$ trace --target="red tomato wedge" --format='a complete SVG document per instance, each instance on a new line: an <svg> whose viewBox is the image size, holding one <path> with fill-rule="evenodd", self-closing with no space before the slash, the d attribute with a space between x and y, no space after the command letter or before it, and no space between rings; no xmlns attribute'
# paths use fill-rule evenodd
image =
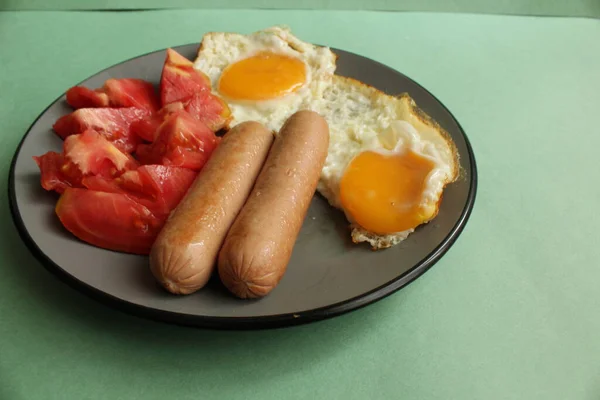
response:
<svg viewBox="0 0 600 400"><path fill-rule="evenodd" d="M108 96L113 107L131 107L142 108L155 111L160 108L159 100L152 84L146 81L139 79L126 78L124 79L109 79L105 82L103 87L104 91Z"/></svg>
<svg viewBox="0 0 600 400"><path fill-rule="evenodd" d="M55 191L62 194L66 188L78 185L81 180L81 176L80 176L73 180L72 177L67 176L62 170L62 168L65 163L65 159L63 155L56 152L51 151L39 156L34 156L33 158L37 164L41 172L41 184L44 189L48 191Z"/></svg>
<svg viewBox="0 0 600 400"><path fill-rule="evenodd" d="M140 143L139 137L130 131L130 126L135 122L141 120L149 115L149 111L145 109L129 107L131 108L82 108L60 118L57 121L53 126L54 131L62 138L64 139L71 135L82 133L89 129L94 130L102 135L122 151L130 153L134 151Z"/></svg>
<svg viewBox="0 0 600 400"><path fill-rule="evenodd" d="M103 248L137 254L148 254L157 235L165 222L165 218L159 218L154 215L145 207L126 195L118 193L110 193L74 188L67 188L61 196L56 206L55 211L64 227L82 241Z"/></svg>
<svg viewBox="0 0 600 400"><path fill-rule="evenodd" d="M69 89L66 94L68 104L77 109L82 108L115 107L133 107L146 109L154 112L160 108L160 102L153 85L149 82L140 79L128 78L122 79L108 79L104 84L102 88L91 89L80 86L76 86Z"/></svg>
<svg viewBox="0 0 600 400"><path fill-rule="evenodd" d="M199 171L210 157L220 140L207 126L183 111L172 113L158 129L154 143L139 145L135 155L142 164L158 164L183 167Z"/></svg>
<svg viewBox="0 0 600 400"><path fill-rule="evenodd" d="M156 165L144 165L133 171L128 171L116 179L109 179L97 176L85 177L82 182L85 187L92 190L127 194L146 207L156 215L169 214L179 203L197 176L196 172L185 168Z"/></svg>
<svg viewBox="0 0 600 400"><path fill-rule="evenodd" d="M82 86L76 86L69 89L66 94L66 100L69 105L75 109L93 107L109 107L109 99L107 94L100 89L93 90Z"/></svg>
<svg viewBox="0 0 600 400"><path fill-rule="evenodd" d="M161 75L160 90L162 106L175 102L187 99L199 92L204 91L210 91L211 87L210 80L205 74L198 70L194 69L193 63L172 49L168 49L166 58Z"/></svg>
<svg viewBox="0 0 600 400"><path fill-rule="evenodd" d="M232 118L230 109L226 103L220 98L207 91L196 93L186 101L184 108L190 115L207 125L212 130L216 132L221 129L227 128Z"/></svg>
<svg viewBox="0 0 600 400"><path fill-rule="evenodd" d="M82 176L97 175L108 177L113 177L119 175L125 171L137 168L138 164L135 159L128 154L124 153L101 135L93 130L88 130L80 134L68 136L64 143L63 150L66 163L63 167L63 171L70 169L76 169Z"/></svg>
<svg viewBox="0 0 600 400"><path fill-rule="evenodd" d="M183 103L177 102L165 106L156 113L133 123L130 128L132 133L140 138L149 142L153 142L159 127L170 115L177 111L183 110Z"/></svg>

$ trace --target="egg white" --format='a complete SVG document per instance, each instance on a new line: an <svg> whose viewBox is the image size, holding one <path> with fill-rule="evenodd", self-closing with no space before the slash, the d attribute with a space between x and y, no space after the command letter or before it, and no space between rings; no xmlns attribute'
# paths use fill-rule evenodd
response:
<svg viewBox="0 0 600 400"><path fill-rule="evenodd" d="M306 105L321 97L324 90L328 86L335 69L336 56L329 48L316 46L302 41L292 35L288 27L276 26L247 35L214 32L204 35L194 66L206 74L211 82L213 92L226 100L231 110L233 118L230 126L232 127L241 122L251 120L262 123L270 129L277 131L292 114ZM265 51L295 58L301 61L305 65L306 78L305 83L295 91L273 99L257 101L242 100L229 98L220 93L218 87L219 80L225 68L234 63Z"/></svg>
<svg viewBox="0 0 600 400"><path fill-rule="evenodd" d="M348 165L355 156L364 151L371 150L382 152L402 153L409 150L432 161L435 167L428 176L420 201L423 207L435 207L436 212L445 186L458 178L458 153L448 134L434 121L419 109L409 95L391 96L351 78L334 75L336 56L328 47L320 47L304 42L293 36L287 27L276 26L247 35L231 33L209 33L204 36L194 66L209 76L214 93L226 99L234 117L231 126L250 119L259 122L277 132L290 115L301 109L308 109L318 112L327 120L331 132L328 153L320 178L317 189L329 202L332 206L343 210L339 196L341 179ZM296 57L306 65L306 82L299 90L275 99L261 101L244 101L229 99L218 92L218 82L224 69L231 64L263 51ZM390 247L407 238L414 229L383 235L368 231L354 222L350 216L346 214L351 226L351 235L354 242L367 242L375 249Z"/></svg>
<svg viewBox="0 0 600 400"><path fill-rule="evenodd" d="M373 151L398 154L409 150L433 162L435 168L428 174L420 202L421 206L436 212L444 187L458 177L458 156L454 145L445 131L418 109L413 100L407 95L396 97L387 95L374 88L352 79L335 75L331 84L324 92L322 100L313 104L312 109L320 113L327 120L330 130L330 140L328 154L321 175L317 190L335 207L343 210L340 198L340 182L347 167L354 157L364 151ZM371 232L356 224L346 212L352 231L352 237L355 242L367 242L375 249L393 246L403 240L415 229L383 235Z"/></svg>

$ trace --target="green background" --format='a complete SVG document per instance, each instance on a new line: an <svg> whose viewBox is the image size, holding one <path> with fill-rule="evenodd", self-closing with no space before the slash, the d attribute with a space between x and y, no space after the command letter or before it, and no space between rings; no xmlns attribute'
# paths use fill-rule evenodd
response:
<svg viewBox="0 0 600 400"><path fill-rule="evenodd" d="M591 19L349 11L243 11L175 10L118 13L80 12L0 12L0 221L0 399L292 399L600 399L600 243L599 184L600 21ZM249 32L279 23L287 24L303 39L352 51L392 66L418 81L444 102L462 124L472 142L479 166L480 186L474 212L462 236L440 262L410 286L377 303L350 314L306 326L270 331L244 332L207 331L155 323L122 314L93 301L66 286L42 268L18 238L8 210L6 187L10 160L27 127L46 106L69 87L101 69L131 57L164 47L199 41L205 30Z"/></svg>
<svg viewBox="0 0 600 400"><path fill-rule="evenodd" d="M185 8L256 9L311 9L356 10L409 11L424 11L532 15L600 17L600 0L594 0L1 0L5 3L0 3L0 9L11 10L104 10L135 9Z"/></svg>

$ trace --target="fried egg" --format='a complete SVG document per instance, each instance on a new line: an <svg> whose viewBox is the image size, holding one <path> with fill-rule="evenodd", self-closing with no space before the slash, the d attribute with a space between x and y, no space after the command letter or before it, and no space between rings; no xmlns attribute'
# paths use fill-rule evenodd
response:
<svg viewBox="0 0 600 400"><path fill-rule="evenodd" d="M259 122L276 132L290 115L321 97L323 92L329 85L335 69L336 56L329 48L316 46L302 41L295 37L287 27L276 26L247 35L214 32L204 35L193 67L203 72L210 78L213 92L227 101L233 116L232 127L241 122L251 120Z"/></svg>
<svg viewBox="0 0 600 400"><path fill-rule="evenodd" d="M327 157L317 189L333 206L342 210L351 224L353 242L367 242L375 249L390 247L404 240L416 227L433 219L437 214L444 186L458 178L458 153L448 134L436 123L419 109L411 98L405 94L398 97L391 96L355 80L335 75L323 95L322 101L313 104L313 109L325 117L330 127L330 142Z"/></svg>
<svg viewBox="0 0 600 400"><path fill-rule="evenodd" d="M277 132L290 115L301 109L309 109L320 113L329 123L330 137L328 153L317 188L332 206L342 210L350 223L353 242L367 242L375 249L390 247L401 242L418 226L431 220L437 215L444 187L458 178L458 153L448 134L434 121L418 108L409 95L391 96L356 80L335 75L336 56L329 48L316 46L299 40L286 27L273 27L247 35L228 33L209 33L204 36L194 66L209 76L214 93L228 101L233 117L232 126L247 120L257 121Z"/></svg>

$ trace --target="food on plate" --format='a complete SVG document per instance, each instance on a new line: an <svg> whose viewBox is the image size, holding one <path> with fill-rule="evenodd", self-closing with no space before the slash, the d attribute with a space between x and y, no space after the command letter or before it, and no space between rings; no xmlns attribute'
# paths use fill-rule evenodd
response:
<svg viewBox="0 0 600 400"><path fill-rule="evenodd" d="M397 245L419 226L436 218L445 187L459 178L459 153L447 132L416 105L408 94L393 96L351 78L335 75L337 56L328 48L302 42L285 27L273 27L247 35L213 32L205 34L194 62L171 49L167 50L158 90L149 82L137 78L109 79L99 88L71 87L65 97L75 111L58 119L52 128L64 141L62 153L51 151L34 158L40 169L42 187L61 194L55 211L65 228L85 242L108 249L150 255L150 270L159 283L174 294L190 294L204 287L217 265L219 278L231 293L240 298L258 298L267 295L281 281L315 190L346 215L354 243L367 242L375 250Z"/></svg>
<svg viewBox="0 0 600 400"><path fill-rule="evenodd" d="M84 108L107 107L130 107L143 108L152 111L156 111L159 107L159 99L152 84L141 79L127 78L121 79L109 79L104 83L103 87L94 90L80 86L76 86L68 90L66 94L68 104L75 109Z"/></svg>
<svg viewBox="0 0 600 400"><path fill-rule="evenodd" d="M218 272L222 282L233 294L241 298L255 298L267 295L278 283L284 274L296 240L315 191L321 170L327 154L329 135L327 123L320 115L311 111L299 111L288 119L277 136L251 193L228 233L218 258Z"/></svg>
<svg viewBox="0 0 600 400"><path fill-rule="evenodd" d="M54 131L64 140L71 135L82 133L87 130L91 129L101 134L118 148L123 151L129 153L133 152L140 143L140 138L130 131L130 127L134 122L142 120L149 115L148 110L140 108L128 107L130 108L82 108L75 111L58 119L53 126Z"/></svg>
<svg viewBox="0 0 600 400"><path fill-rule="evenodd" d="M177 205L183 197L195 179L197 174L195 171L185 168L160 165L144 165L134 170L130 170L115 178L106 178L99 175L93 175L82 179L82 186L88 189L105 192L126 194L147 208L158 216L168 215Z"/></svg>
<svg viewBox="0 0 600 400"><path fill-rule="evenodd" d="M55 191L58 193L63 193L66 188L74 186L73 180L77 185L81 181L81 177L78 177L74 180L69 176L61 169L65 163L64 155L53 151L50 151L40 156L34 156L33 158L40 170L41 176L41 186L48 191Z"/></svg>
<svg viewBox="0 0 600 400"><path fill-rule="evenodd" d="M205 91L210 91L211 85L210 81L206 75L200 71L193 68L193 63L172 49L167 49L167 53L161 76L160 90L161 96L161 103L164 105L188 99L198 93Z"/></svg>
<svg viewBox="0 0 600 400"><path fill-rule="evenodd" d="M418 108L409 95L391 96L355 80L339 76L334 76L321 101L314 106L328 122L331 134L327 159L321 174L318 190L333 206L344 211L351 224L353 242L367 242L375 249L386 248L401 242L418 226L429 221L437 215L443 191L446 185L456 180L458 176L458 153L448 134L434 121Z"/></svg>
<svg viewBox="0 0 600 400"><path fill-rule="evenodd" d="M155 133L156 137L152 144L140 144L136 151L136 157L143 164L159 164L184 167L199 171L210 157L212 153L219 143L220 138L204 124L184 111L177 111L168 116Z"/></svg>
<svg viewBox="0 0 600 400"><path fill-rule="evenodd" d="M83 241L102 248L138 254L147 254L167 216L159 218L148 209L125 194L103 192L77 188L67 188L61 196L57 203L55 211L63 226L75 236Z"/></svg>
<svg viewBox="0 0 600 400"><path fill-rule="evenodd" d="M113 250L146 254L172 210L176 207L220 141L215 131L226 126L229 120L227 105L203 86L194 85L194 78L203 75L194 70L191 63L170 50L165 65L175 60L178 66L177 73L185 72L188 78L167 80L168 92L185 95L176 97L177 102L162 105L152 84L143 80L131 78L107 80L100 89L91 89L79 86L71 88L67 93L67 102L77 110L58 119L52 127L64 141L62 153L50 151L40 156L33 157L41 172L40 181L44 189L62 194L56 209L62 224L78 238L91 244Z"/></svg>
<svg viewBox="0 0 600 400"><path fill-rule="evenodd" d="M273 134L262 125L254 122L247 122L238 125L227 133L220 144L204 167L183 199L173 212L158 236L150 254L150 268L157 280L169 291L176 294L189 294L202 288L211 276L218 252L228 230L247 198L252 188L273 141Z"/></svg>
<svg viewBox="0 0 600 400"><path fill-rule="evenodd" d="M329 48L316 46L299 40L289 30L278 27L274 27L247 35L232 33L211 32L204 35L193 67L209 76L213 93L218 95L226 101L230 108L232 117L231 126L250 120L260 122L270 129L278 131L289 116L322 96L323 91L330 81L334 71L336 57Z"/></svg>
<svg viewBox="0 0 600 400"><path fill-rule="evenodd" d="M231 120L231 113L229 108L225 102L219 97L212 94L208 91L204 91L196 94L181 103L185 111L208 126L212 130L216 132L222 129L227 129Z"/></svg>
<svg viewBox="0 0 600 400"><path fill-rule="evenodd" d="M191 115L207 125L211 130L216 131L226 128L231 118L231 113L226 103L217 96L211 93L211 82L205 74L198 70L194 69L193 63L172 49L167 49L167 55L161 76L161 100L163 107L178 102Z"/></svg>
<svg viewBox="0 0 600 400"><path fill-rule="evenodd" d="M41 171L41 182L44 189L61 193L68 187L81 187L81 181L84 177L94 175L110 178L131 169L137 168L138 164L133 157L121 151L114 145L94 130L88 130L80 134L70 136L64 141L62 154L51 151L41 156L33 157Z"/></svg>
<svg viewBox="0 0 600 400"><path fill-rule="evenodd" d="M75 109L84 108L109 107L110 101L107 94L103 90L102 88L92 89L80 86L76 86L69 89L66 93L66 100L69 105Z"/></svg>
<svg viewBox="0 0 600 400"><path fill-rule="evenodd" d="M331 136L327 158L318 185L318 190L332 206L343 210L350 224L353 242L367 242L375 249L386 248L401 242L418 226L429 221L437 215L444 187L458 178L458 153L448 134L432 119L419 109L409 95L391 96L358 81L334 74L336 57L329 48L316 46L300 41L287 28L273 27L248 35L225 33L209 33L204 36L194 66L209 77L214 91L228 101L233 116L232 125L248 119L259 121L277 131L286 118L299 109L308 109L317 112L325 118L329 126Z"/></svg>

